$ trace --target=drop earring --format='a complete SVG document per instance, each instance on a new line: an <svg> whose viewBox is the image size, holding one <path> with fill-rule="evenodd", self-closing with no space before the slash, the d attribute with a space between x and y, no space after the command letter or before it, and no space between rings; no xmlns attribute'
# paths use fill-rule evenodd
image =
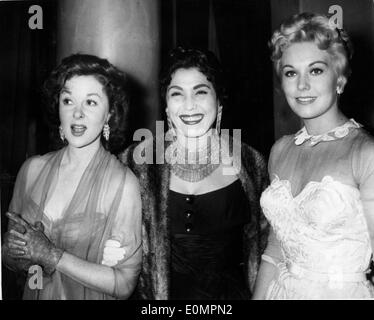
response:
<svg viewBox="0 0 374 320"><path fill-rule="evenodd" d="M221 127L222 111L223 107L219 105L218 110L216 121L216 131L218 135L220 135Z"/></svg>
<svg viewBox="0 0 374 320"><path fill-rule="evenodd" d="M340 95L344 92L343 91L341 87L337 87L336 91L338 95Z"/></svg>
<svg viewBox="0 0 374 320"><path fill-rule="evenodd" d="M108 123L104 123L106 124L103 127L103 136L106 141L110 140L109 139L110 133L110 127Z"/></svg>
<svg viewBox="0 0 374 320"><path fill-rule="evenodd" d="M63 143L65 140L65 138L62 127L60 125L59 128L59 132L60 138L62 141Z"/></svg>
<svg viewBox="0 0 374 320"><path fill-rule="evenodd" d="M166 111L168 126L168 130L171 132L173 136L176 136L176 134L171 120L167 111Z"/></svg>

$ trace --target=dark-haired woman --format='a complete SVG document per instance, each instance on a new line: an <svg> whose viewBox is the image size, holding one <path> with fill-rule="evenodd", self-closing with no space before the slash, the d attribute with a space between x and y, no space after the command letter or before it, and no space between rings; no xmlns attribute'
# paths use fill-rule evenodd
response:
<svg viewBox="0 0 374 320"><path fill-rule="evenodd" d="M37 265L36 271L42 273L42 283L30 285L31 281L26 281L23 299L108 299L129 297L135 287L141 265L141 206L138 182L131 170L123 166L109 151L121 144L123 126L128 106L124 82L124 75L106 60L94 56L77 54L65 58L45 83L45 92L49 102L49 114L59 118L56 130L65 146L56 152L30 158L23 165L18 175L8 215L9 227L3 247L4 263L13 270L26 271L33 265Z"/></svg>
<svg viewBox="0 0 374 320"><path fill-rule="evenodd" d="M161 83L163 97L166 101L166 109L169 125L165 147L164 162L155 154L153 163L139 163L143 150L149 148L160 149L156 144L164 139L147 140L138 145L131 146L121 157L140 179L143 209L143 265L137 290L140 299L249 299L256 275L259 261L267 236L267 224L259 205L260 194L267 185L266 163L258 152L237 139L220 134L220 125L225 97L224 78L221 66L213 53L192 49L177 48L172 52Z"/></svg>

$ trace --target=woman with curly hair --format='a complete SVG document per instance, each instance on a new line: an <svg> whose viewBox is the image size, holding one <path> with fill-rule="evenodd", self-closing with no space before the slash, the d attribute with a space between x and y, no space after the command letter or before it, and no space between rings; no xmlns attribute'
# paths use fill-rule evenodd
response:
<svg viewBox="0 0 374 320"><path fill-rule="evenodd" d="M260 153L237 138L223 134L220 129L221 119L226 99L225 78L221 64L212 52L190 48L176 48L171 52L168 62L164 67L161 83L161 91L169 124L164 154L157 154L159 139L146 140L137 145L130 146L122 156L122 160L132 169L139 179L141 189L143 208L143 265L137 288L138 297L142 299L181 299L202 300L249 299L267 237L268 224L259 205L260 195L268 183L265 161ZM137 162L143 149L150 146L154 152L154 159L165 158L165 162L150 164Z"/></svg>
<svg viewBox="0 0 374 320"><path fill-rule="evenodd" d="M77 54L64 58L45 83L44 90L48 103L48 114L52 124L57 124L56 130L64 146L60 150L26 160L18 174L8 214L9 224L3 247L3 255L6 265L13 270L26 271L33 265L37 265L43 276L41 286L30 286L30 281L26 281L23 299L103 299L126 298L130 296L136 284L141 262L141 206L138 182L131 170L122 165L109 151L118 150L123 143L123 133L128 106L124 75L106 60L90 55Z"/></svg>
<svg viewBox="0 0 374 320"><path fill-rule="evenodd" d="M254 298L261 299L356 299L374 298L374 288L367 278L374 242L374 140L356 121L347 118L338 107L339 96L343 93L350 72L349 63L352 53L352 48L348 35L344 30L335 28L330 22L328 17L319 14L303 13L291 17L281 25L280 29L275 31L271 40L272 59L284 93L290 107L300 119L304 127L294 135L284 136L276 142L272 149L268 166L271 184L261 195L261 206L272 227L256 283Z"/></svg>

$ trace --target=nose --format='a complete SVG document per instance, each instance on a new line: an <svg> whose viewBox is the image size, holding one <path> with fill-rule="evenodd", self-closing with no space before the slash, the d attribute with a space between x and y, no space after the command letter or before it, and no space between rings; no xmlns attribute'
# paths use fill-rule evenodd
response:
<svg viewBox="0 0 374 320"><path fill-rule="evenodd" d="M196 105L193 97L187 97L185 101L185 109L188 110L192 110L196 108Z"/></svg>
<svg viewBox="0 0 374 320"><path fill-rule="evenodd" d="M309 78L308 75L300 75L298 81L298 90L302 91L307 90L311 89L310 88Z"/></svg>
<svg viewBox="0 0 374 320"><path fill-rule="evenodd" d="M74 119L80 119L84 117L84 115L83 111L81 107L77 106L74 110L74 111L73 115Z"/></svg>

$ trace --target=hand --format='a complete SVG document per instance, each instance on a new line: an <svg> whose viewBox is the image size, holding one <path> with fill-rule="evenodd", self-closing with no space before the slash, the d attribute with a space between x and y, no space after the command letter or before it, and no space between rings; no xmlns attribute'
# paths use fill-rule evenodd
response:
<svg viewBox="0 0 374 320"><path fill-rule="evenodd" d="M34 227L18 215L8 212L7 215L10 220L16 225L16 228L10 230L9 233L13 235L9 244L9 255L13 258L18 258L27 259L34 264L40 265L44 267L44 271L48 274L52 274L54 271L64 251L55 246L47 237L44 233L44 228L41 222L36 222ZM15 230L19 230L23 227L26 233L21 233Z"/></svg>
<svg viewBox="0 0 374 320"><path fill-rule="evenodd" d="M106 240L105 245L103 253L103 259L101 263L101 264L106 265L110 267L115 266L119 261L123 259L125 255L125 251L124 247L120 247L120 242L115 240Z"/></svg>
<svg viewBox="0 0 374 320"><path fill-rule="evenodd" d="M15 235L10 232L11 229L14 229L21 233L25 233L26 232L25 228L17 224L10 220L8 225L10 230L4 234L4 239L2 248L2 252L4 263L10 270L15 271L28 271L30 266L34 263L26 259L12 256L12 250L17 250L17 246L23 246L26 244L24 240L21 239Z"/></svg>

